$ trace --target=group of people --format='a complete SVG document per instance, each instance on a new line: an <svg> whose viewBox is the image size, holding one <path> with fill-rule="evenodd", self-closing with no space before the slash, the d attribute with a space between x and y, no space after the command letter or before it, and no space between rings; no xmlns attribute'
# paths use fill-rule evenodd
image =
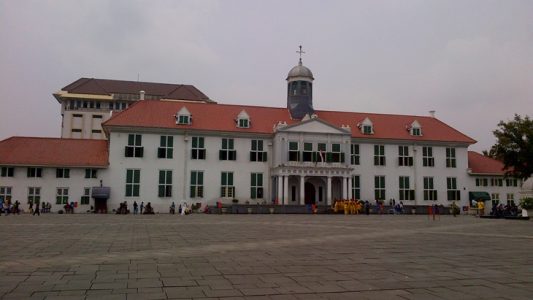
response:
<svg viewBox="0 0 533 300"><path fill-rule="evenodd" d="M140 214L155 214L154 210L150 201L145 205L143 200L139 205L135 200L133 206L133 215ZM192 212L191 208L186 203L179 205L178 210L178 214L184 215L189 214ZM115 212L118 214L129 214L128 204L125 200L122 204L121 202L119 209ZM174 201L169 208L169 214L176 214L176 206Z"/></svg>
<svg viewBox="0 0 533 300"><path fill-rule="evenodd" d="M0 203L0 215L3 213L7 214L6 215L6 216L10 214L20 214L20 203L18 200L13 203L12 204L9 200L4 203L3 201L1 202Z"/></svg>
<svg viewBox="0 0 533 300"><path fill-rule="evenodd" d="M70 202L72 203L66 203L64 206L64 210L66 214L72 214L74 213L74 209L75 205L74 202Z"/></svg>
<svg viewBox="0 0 533 300"><path fill-rule="evenodd" d="M343 212L346 214L357 214L361 213L370 214L372 207L371 203L368 201L348 199L341 199L339 200L334 200L332 207L334 213ZM394 199L390 199L389 202L390 212L396 214L402 214L404 209L402 201L398 202ZM374 212L378 214L385 214L384 200L376 200L374 207Z"/></svg>
<svg viewBox="0 0 533 300"><path fill-rule="evenodd" d="M0 201L0 215L5 213L6 215L13 214L19 214L24 211L21 208L21 203L17 200L13 202L9 199L4 201ZM45 213L50 212L52 205L48 202L43 202L39 203L39 202L34 203L31 201L28 202L29 209L28 213L35 215L40 215L40 213Z"/></svg>
<svg viewBox="0 0 533 300"><path fill-rule="evenodd" d="M139 205L136 200L135 202L134 200L133 207L133 213L134 215L139 214L139 210L141 215L142 214L154 214L154 211L150 201L145 205L143 200ZM120 206L118 212L117 210L117 214L127 214L130 212L127 206L127 202L125 200Z"/></svg>
<svg viewBox="0 0 533 300"><path fill-rule="evenodd" d="M192 210L188 205L185 201L185 203L179 205L178 210L178 214L183 215L187 215L193 212L192 211ZM171 214L175 214L176 212L176 206L174 202L172 202L169 211Z"/></svg>
<svg viewBox="0 0 533 300"><path fill-rule="evenodd" d="M519 210L518 206L513 202L515 201L512 201L504 206L502 203L494 203L491 210L490 214L491 216L500 217L515 217L519 215Z"/></svg>

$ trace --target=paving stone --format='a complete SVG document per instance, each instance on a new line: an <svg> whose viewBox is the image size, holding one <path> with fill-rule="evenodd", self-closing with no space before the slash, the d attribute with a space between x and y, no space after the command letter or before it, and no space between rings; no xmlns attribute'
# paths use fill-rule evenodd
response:
<svg viewBox="0 0 533 300"><path fill-rule="evenodd" d="M530 299L533 292L533 258L530 254L533 247L532 222L500 222L464 216L456 218L444 216L434 223L423 216L265 215L192 215L187 217L166 215L146 216L87 215L83 214L67 215L43 214L39 219L24 215L7 218L0 217L0 228L5 229L0 245L0 299L32 299L85 297L89 299L169 299L207 298L240 299L395 299ZM36 232L34 228L55 228Z"/></svg>
<svg viewBox="0 0 533 300"><path fill-rule="evenodd" d="M205 295L202 288L200 287L168 287L163 288L166 294L169 299L179 299L194 298L205 297Z"/></svg>

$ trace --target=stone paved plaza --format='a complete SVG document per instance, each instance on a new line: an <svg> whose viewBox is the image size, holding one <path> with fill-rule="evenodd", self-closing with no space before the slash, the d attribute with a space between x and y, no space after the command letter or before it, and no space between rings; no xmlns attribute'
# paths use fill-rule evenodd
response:
<svg viewBox="0 0 533 300"><path fill-rule="evenodd" d="M54 215L28 216L0 216L0 294L3 299L166 299L194 298L261 299L533 299L533 221L486 220L468 216L442 216L440 221L430 221L424 216L270 215L194 215L188 216L166 215L139 216L127 215Z"/></svg>

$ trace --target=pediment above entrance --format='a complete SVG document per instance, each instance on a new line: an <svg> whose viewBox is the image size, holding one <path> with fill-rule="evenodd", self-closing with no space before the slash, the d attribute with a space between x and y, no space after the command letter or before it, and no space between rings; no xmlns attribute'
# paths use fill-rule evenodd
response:
<svg viewBox="0 0 533 300"><path fill-rule="evenodd" d="M316 118L312 119L309 119L277 130L280 132L296 132L317 133L340 134L344 135L351 134L349 127L343 128L335 126L320 119Z"/></svg>

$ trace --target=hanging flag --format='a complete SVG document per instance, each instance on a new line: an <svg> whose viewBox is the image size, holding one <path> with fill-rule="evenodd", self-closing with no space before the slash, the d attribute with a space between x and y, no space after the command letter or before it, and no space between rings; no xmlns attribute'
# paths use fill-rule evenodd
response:
<svg viewBox="0 0 533 300"><path fill-rule="evenodd" d="M324 152L321 150L319 151L321 162L324 162L325 161L324 156Z"/></svg>

